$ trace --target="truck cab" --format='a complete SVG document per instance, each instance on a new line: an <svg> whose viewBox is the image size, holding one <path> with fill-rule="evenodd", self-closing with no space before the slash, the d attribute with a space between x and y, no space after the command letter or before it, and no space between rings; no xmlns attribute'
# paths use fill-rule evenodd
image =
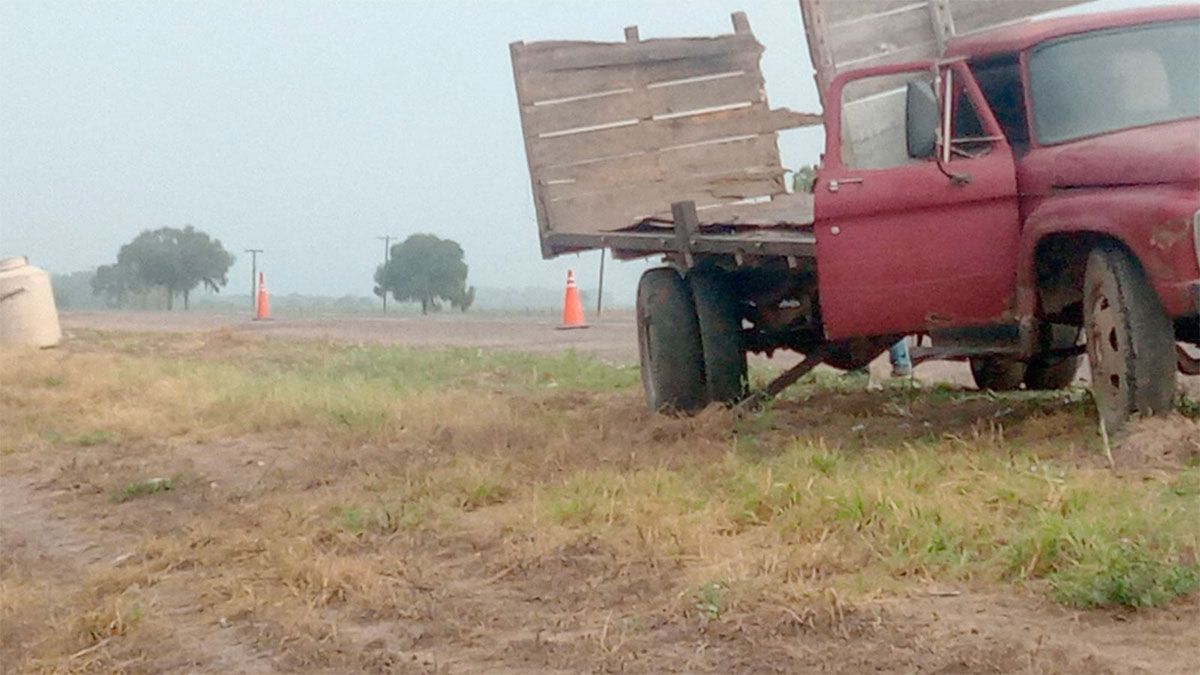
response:
<svg viewBox="0 0 1200 675"><path fill-rule="evenodd" d="M1133 413L1150 414L1172 408L1176 370L1195 366L1177 342L1200 344L1200 8L1193 6L1109 13L1025 23L949 41L943 58L844 72L833 79L825 99L826 151L814 187L818 293L822 328L828 341L913 333L931 334L943 353L969 359L978 385L992 389L1053 388L1069 385L1085 345L1100 416L1114 428Z"/></svg>

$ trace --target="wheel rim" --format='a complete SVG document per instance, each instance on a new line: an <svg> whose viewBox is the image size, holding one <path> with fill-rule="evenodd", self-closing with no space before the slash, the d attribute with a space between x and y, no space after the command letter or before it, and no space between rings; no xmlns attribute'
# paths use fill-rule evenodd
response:
<svg viewBox="0 0 1200 675"><path fill-rule="evenodd" d="M1119 328L1119 314L1116 306L1111 301L1106 293L1100 292L1096 296L1092 304L1087 335L1087 348L1092 378L1093 391L1106 407L1111 407L1122 390L1127 387L1125 361L1121 353L1123 337Z"/></svg>

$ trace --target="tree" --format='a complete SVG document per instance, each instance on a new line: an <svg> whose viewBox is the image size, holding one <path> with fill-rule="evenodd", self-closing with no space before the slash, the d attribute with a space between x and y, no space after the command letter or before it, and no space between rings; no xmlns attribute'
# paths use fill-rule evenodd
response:
<svg viewBox="0 0 1200 675"><path fill-rule="evenodd" d="M166 228L144 231L119 250L116 264L99 267L92 292L117 300L123 299L130 293L161 287L166 297L168 310L172 309L175 295L183 296L185 310L189 307L190 292L201 285L216 292L228 282L227 273L235 258L223 248L221 242L189 225L182 229Z"/></svg>
<svg viewBox="0 0 1200 675"><path fill-rule="evenodd" d="M466 286L468 267L464 261L464 252L459 244L451 240L444 240L430 234L416 234L393 246L387 263L377 267L374 277L376 296L389 291L398 302L420 302L423 314L441 309L441 301L446 301L453 307L465 311L474 301L474 288Z"/></svg>
<svg viewBox="0 0 1200 675"><path fill-rule="evenodd" d="M144 289L131 268L117 264L99 266L91 280L92 295L102 296L109 306L122 306L131 295Z"/></svg>
<svg viewBox="0 0 1200 675"><path fill-rule="evenodd" d="M817 166L811 165L806 165L793 172L793 192L800 193L812 193L816 177Z"/></svg>

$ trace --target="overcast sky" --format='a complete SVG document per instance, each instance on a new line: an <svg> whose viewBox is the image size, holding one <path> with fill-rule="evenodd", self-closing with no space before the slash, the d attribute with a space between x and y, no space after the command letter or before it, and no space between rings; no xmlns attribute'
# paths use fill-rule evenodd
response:
<svg viewBox="0 0 1200 675"><path fill-rule="evenodd" d="M0 0L0 256L23 254L54 273L82 270L114 260L118 247L144 229L192 224L217 236L239 258L230 275L237 293L250 273L246 248L266 248L262 261L273 293L370 294L372 272L384 252L376 235L431 232L463 244L473 285L559 287L566 267L577 267L585 288L594 282L598 253L541 260L512 81L508 44L515 40L572 39L620 41L625 25L638 24L642 38L730 33L729 12L743 9L765 50L763 68L772 105L819 112L796 0L582 1L335 1L73 2ZM781 141L785 167L814 163L821 148L820 130L787 131ZM628 304L641 265L610 266L612 288ZM1101 0L1082 11L1160 4L1135 0Z"/></svg>

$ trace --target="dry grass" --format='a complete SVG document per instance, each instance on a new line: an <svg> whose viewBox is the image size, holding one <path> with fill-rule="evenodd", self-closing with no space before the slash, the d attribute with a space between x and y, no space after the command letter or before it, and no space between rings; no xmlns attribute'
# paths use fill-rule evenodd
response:
<svg viewBox="0 0 1200 675"><path fill-rule="evenodd" d="M300 343L266 343L221 332L167 337L89 333L54 351L0 353L0 448L6 489L24 485L40 506L81 528L5 530L28 546L4 546L0 580L0 658L30 670L219 670L232 663L288 670L438 668L448 657L517 667L614 668L704 625L775 639L802 630L866 631L877 620L854 606L940 587L979 593L1029 592L1081 607L1163 605L1196 589L1198 470L1194 453L1151 451L1160 435L1181 446L1200 435L1197 422L1182 419L1136 429L1115 471L1103 461L1086 399L1078 393L997 397L941 388L917 392L898 385L875 395L826 376L810 380L776 405L743 420L715 408L692 420L650 416L641 407L636 372L569 355L557 358ZM673 667L743 667L780 653L751 646L723 660L678 661ZM572 636L570 649L543 640L543 633Z"/></svg>

